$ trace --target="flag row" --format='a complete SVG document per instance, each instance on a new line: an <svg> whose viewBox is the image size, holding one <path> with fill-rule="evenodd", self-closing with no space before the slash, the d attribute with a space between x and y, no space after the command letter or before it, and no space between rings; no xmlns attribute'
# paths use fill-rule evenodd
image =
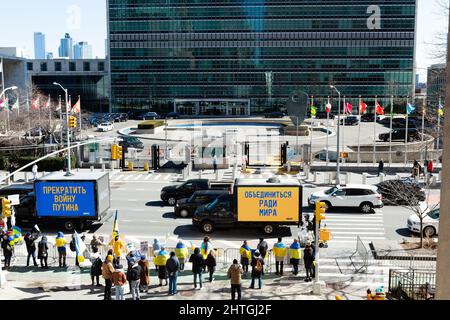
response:
<svg viewBox="0 0 450 320"><path fill-rule="evenodd" d="M19 103L19 99L16 99L15 103L14 104L10 106L8 99L3 99L5 100L0 99L0 111L7 110L18 110L20 105ZM51 104L51 100L50 96L49 96L47 101L42 105L40 101L40 97L37 98L31 101L31 109L34 110L41 110L43 106L45 108L50 108ZM70 112L70 113L74 114L82 112L81 111L81 101L80 96L78 100L72 107L72 103L70 98L68 104ZM58 108L55 110L57 111L61 110L61 102L60 100Z"/></svg>

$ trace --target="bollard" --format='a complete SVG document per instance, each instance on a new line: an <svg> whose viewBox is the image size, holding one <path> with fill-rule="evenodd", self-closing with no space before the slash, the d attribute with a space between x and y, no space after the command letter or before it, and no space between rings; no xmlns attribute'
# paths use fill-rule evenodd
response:
<svg viewBox="0 0 450 320"><path fill-rule="evenodd" d="M289 161L287 164L287 172L290 173L291 169L291 165Z"/></svg>
<svg viewBox="0 0 450 320"><path fill-rule="evenodd" d="M348 182L348 173L345 173L344 176L344 184L346 184L347 186Z"/></svg>
<svg viewBox="0 0 450 320"><path fill-rule="evenodd" d="M304 166L305 180L308 180L309 179L309 175L310 171L309 170L309 166L306 165Z"/></svg>
<svg viewBox="0 0 450 320"><path fill-rule="evenodd" d="M397 181L398 180L402 179L401 178L401 177L398 173L396 176Z"/></svg>
<svg viewBox="0 0 450 320"><path fill-rule="evenodd" d="M436 176L432 176L431 179L431 184L432 186L436 186L437 182Z"/></svg>
<svg viewBox="0 0 450 320"><path fill-rule="evenodd" d="M93 172L94 170L94 166L90 166L90 171Z"/></svg>
<svg viewBox="0 0 450 320"><path fill-rule="evenodd" d="M182 172L183 176L183 180L186 180L187 178L187 168L184 168Z"/></svg>
<svg viewBox="0 0 450 320"><path fill-rule="evenodd" d="M347 173L347 183L350 184L351 184L352 178L352 173L348 172Z"/></svg>
<svg viewBox="0 0 450 320"><path fill-rule="evenodd" d="M28 182L28 172L25 172L25 179L24 177L25 182Z"/></svg>
<svg viewBox="0 0 450 320"><path fill-rule="evenodd" d="M200 168L199 173L199 179L202 179L202 171Z"/></svg>
<svg viewBox="0 0 450 320"><path fill-rule="evenodd" d="M385 174L384 173L380 173L379 180L381 182L383 182L385 178Z"/></svg>
<svg viewBox="0 0 450 320"><path fill-rule="evenodd" d="M367 182L367 173L363 173L362 178L362 184L366 184Z"/></svg>
<svg viewBox="0 0 450 320"><path fill-rule="evenodd" d="M128 169L129 171L133 171L134 167L133 166L133 162L129 161L131 162L128 162Z"/></svg>
<svg viewBox="0 0 450 320"><path fill-rule="evenodd" d="M144 171L148 172L149 170L149 166L148 162L145 162L144 165Z"/></svg>
<svg viewBox="0 0 450 320"><path fill-rule="evenodd" d="M314 172L314 182L317 182L318 178L318 172Z"/></svg>
<svg viewBox="0 0 450 320"><path fill-rule="evenodd" d="M105 172L106 171L106 167L105 163L102 163L102 172Z"/></svg>

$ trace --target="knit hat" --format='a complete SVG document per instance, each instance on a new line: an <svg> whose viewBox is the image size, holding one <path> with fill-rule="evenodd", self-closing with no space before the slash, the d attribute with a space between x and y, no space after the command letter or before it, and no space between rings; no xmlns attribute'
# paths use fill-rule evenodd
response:
<svg viewBox="0 0 450 320"><path fill-rule="evenodd" d="M112 262L113 260L113 256L112 255L108 255L107 257L107 261Z"/></svg>
<svg viewBox="0 0 450 320"><path fill-rule="evenodd" d="M143 260L147 259L146 258L146 256L145 255L141 255L140 259Z"/></svg>

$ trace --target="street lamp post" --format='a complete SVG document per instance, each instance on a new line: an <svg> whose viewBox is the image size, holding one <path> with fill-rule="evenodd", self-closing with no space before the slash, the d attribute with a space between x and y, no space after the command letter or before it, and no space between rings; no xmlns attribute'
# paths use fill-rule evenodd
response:
<svg viewBox="0 0 450 320"><path fill-rule="evenodd" d="M296 119L296 142L297 154L298 156L300 152L299 145L299 120L298 116L294 116ZM307 93L303 91L299 90L298 92L304 94L306 97L306 102L308 108L308 103L309 97L308 93Z"/></svg>
<svg viewBox="0 0 450 320"><path fill-rule="evenodd" d="M336 179L336 185L340 185L340 122L341 102L341 95L340 91L334 86L332 85L329 87L333 89L338 93L339 99L338 106L338 110L337 129L337 153L336 172L337 170Z"/></svg>
<svg viewBox="0 0 450 320"><path fill-rule="evenodd" d="M64 88L61 84L55 82L52 84L58 86L65 92L66 112L66 122L67 132L66 130L67 136L67 145L68 149L67 154L67 171L65 175L66 176L72 176L71 170L71 166L70 137L69 118L69 114L68 95L68 90Z"/></svg>

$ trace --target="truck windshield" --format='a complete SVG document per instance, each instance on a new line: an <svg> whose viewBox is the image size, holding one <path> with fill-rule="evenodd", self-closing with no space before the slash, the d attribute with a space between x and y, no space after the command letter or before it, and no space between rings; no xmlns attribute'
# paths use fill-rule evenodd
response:
<svg viewBox="0 0 450 320"><path fill-rule="evenodd" d="M328 195L333 193L339 189L336 187L334 187L325 191L323 192Z"/></svg>

